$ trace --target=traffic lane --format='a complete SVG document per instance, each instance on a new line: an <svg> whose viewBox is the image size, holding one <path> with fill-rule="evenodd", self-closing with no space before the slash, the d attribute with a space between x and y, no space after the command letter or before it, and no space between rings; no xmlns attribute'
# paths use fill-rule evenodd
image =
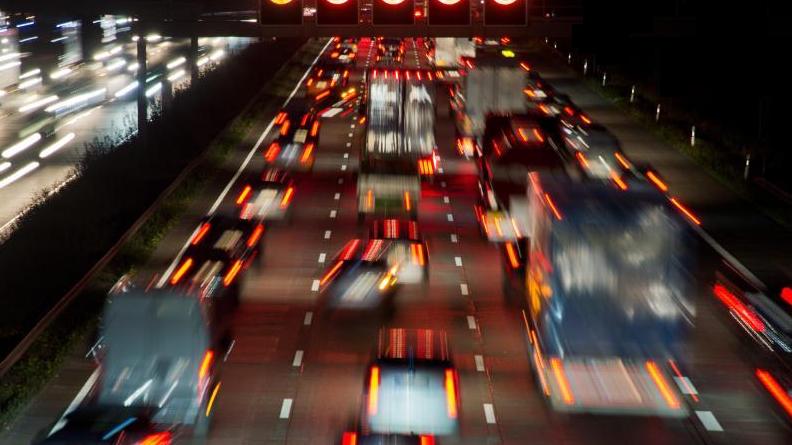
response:
<svg viewBox="0 0 792 445"><path fill-rule="evenodd" d="M634 160L647 162L654 166L666 179L672 193L681 197L683 202L691 207L702 221L704 229L750 270L761 279L768 277L769 281L785 276L790 279L790 271L784 268L789 262L788 252L792 251L792 234L759 210L705 172L689 158L661 142L639 124L622 113L605 99L590 89L567 67L540 55L533 62L535 67L553 86L566 93L591 116L608 127L621 141L624 151Z"/></svg>

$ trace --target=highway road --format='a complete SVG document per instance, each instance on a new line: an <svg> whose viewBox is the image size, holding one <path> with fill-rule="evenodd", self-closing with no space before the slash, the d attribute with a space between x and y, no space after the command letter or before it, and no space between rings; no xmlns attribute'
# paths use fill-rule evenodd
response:
<svg viewBox="0 0 792 445"><path fill-rule="evenodd" d="M335 317L317 310L317 285L330 259L350 238L365 237L366 227L357 223L356 172L365 130L356 113L341 113L323 120L314 171L299 178L289 224L274 224L267 227L263 260L244 274L242 303L233 320L235 342L222 371L222 382L209 444L337 444L342 432L353 427L362 406L365 374L381 326L447 330L461 381L460 431L456 437L437 438L441 444L685 444L689 443L778 445L792 442L792 430L754 379L755 347L711 296L709 286L721 256L707 243L700 242L701 263L695 272L700 285L696 295L697 319L686 343L684 360L680 360L677 380L692 415L682 420L636 417L561 415L549 410L530 371L520 308L503 295L500 253L480 237L473 209L477 173L474 163L458 156L454 148L454 125L447 112L446 97L439 88L436 124L436 137L441 158L436 179L423 185L418 215L430 252L429 285L403 285L396 296L393 315L382 318ZM273 109L211 182L189 214L167 236L138 278L142 284L166 274L203 214L211 208L223 212L233 208L234 193L224 193L240 168L258 172L265 166L261 154L268 138ZM0 441L21 444L36 424L42 425L45 401L76 393L93 369L84 365L66 380L56 379ZM373 51L362 41L351 84L359 83ZM408 68L427 66L422 49L408 41L405 62ZM590 99L580 103L585 108L595 102L587 90L569 76L560 81L573 95ZM642 134L633 122L617 117L602 104L597 104L622 130ZM642 158L641 142L626 139L624 150L636 160ZM556 67L549 61L544 67L551 72ZM305 94L299 84L295 96ZM677 178L668 172L672 187ZM654 142L665 151L673 149Z"/></svg>
<svg viewBox="0 0 792 445"><path fill-rule="evenodd" d="M16 220L34 200L72 178L74 167L79 163L86 145L97 141L112 146L137 131L136 91L128 86L135 81L136 49L126 18L106 16L103 20L82 24L83 29L71 22L53 23L23 21L0 32L0 47L3 52L0 73L0 150L3 154L0 160L0 236L6 234ZM170 76L174 90L188 88L190 83L189 67L184 58L189 52L189 39L165 39L152 35L147 51L148 59L150 114L162 97L162 91L155 86ZM233 38L202 38L199 42L199 58L204 56L199 72L210 69L249 43L249 39ZM44 111L68 100L72 105L55 112ZM15 146L25 149L7 151Z"/></svg>

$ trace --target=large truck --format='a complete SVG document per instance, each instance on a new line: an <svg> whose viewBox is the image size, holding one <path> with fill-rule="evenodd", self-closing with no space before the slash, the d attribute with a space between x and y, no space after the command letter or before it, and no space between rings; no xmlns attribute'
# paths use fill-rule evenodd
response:
<svg viewBox="0 0 792 445"><path fill-rule="evenodd" d="M429 164L433 174L435 162L433 97L425 84L414 80L407 80L396 71L379 72L374 70L369 84L367 116L366 143L362 153L357 185L358 207L358 218L362 221L368 215L387 217L399 217L406 214L412 219L416 219L421 185L421 172L428 172ZM411 116L405 116L409 110Z"/></svg>
<svg viewBox="0 0 792 445"><path fill-rule="evenodd" d="M647 185L637 184L626 191L604 182L577 182L532 172L529 182L526 215L529 241L525 288L526 309L523 313L532 366L542 390L553 409L565 412L683 417L689 414L685 402L670 374L677 360L683 359L682 346L695 314L692 292L693 242L689 227L671 207L665 198Z"/></svg>
<svg viewBox="0 0 792 445"><path fill-rule="evenodd" d="M452 68L456 68L460 66L460 61L464 58L475 58L476 53L474 43L468 38L440 37L434 39L434 64L437 69Z"/></svg>

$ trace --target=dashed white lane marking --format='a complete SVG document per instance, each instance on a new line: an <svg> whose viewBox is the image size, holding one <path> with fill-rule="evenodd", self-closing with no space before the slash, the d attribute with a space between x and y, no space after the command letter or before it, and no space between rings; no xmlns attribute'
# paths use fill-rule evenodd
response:
<svg viewBox="0 0 792 445"><path fill-rule="evenodd" d="M345 158L343 159L348 159L349 157L349 153L344 153L343 157Z"/></svg>
<svg viewBox="0 0 792 445"><path fill-rule="evenodd" d="M340 193L335 193L334 196L334 200L339 200L341 195Z"/></svg>
<svg viewBox="0 0 792 445"><path fill-rule="evenodd" d="M483 372L485 371L483 355L478 355L474 355L474 359L477 372Z"/></svg>
<svg viewBox="0 0 792 445"><path fill-rule="evenodd" d="M346 145L346 147L351 147L352 143L351 142L347 142Z"/></svg>
<svg viewBox="0 0 792 445"><path fill-rule="evenodd" d="M453 222L454 220L453 214L449 214L451 213L447 214L447 219L449 222Z"/></svg>
<svg viewBox="0 0 792 445"><path fill-rule="evenodd" d="M464 283L460 284L460 290L462 295L467 296L469 293L468 285Z"/></svg>
<svg viewBox="0 0 792 445"><path fill-rule="evenodd" d="M476 329L476 321L474 316L467 316L467 322L469 329L474 330Z"/></svg>
<svg viewBox="0 0 792 445"><path fill-rule="evenodd" d="M356 125L354 123L349 126L351 127L349 128L354 129Z"/></svg>
<svg viewBox="0 0 792 445"><path fill-rule="evenodd" d="M353 137L353 133L348 133L348 137L351 138Z"/></svg>
<svg viewBox="0 0 792 445"><path fill-rule="evenodd" d="M450 200L448 196L444 196L443 200L445 204L449 204L450 202Z"/></svg>
<svg viewBox="0 0 792 445"><path fill-rule="evenodd" d="M452 243L456 243L458 242L458 238L456 234L450 234L450 238Z"/></svg>
<svg viewBox="0 0 792 445"><path fill-rule="evenodd" d="M347 169L347 165L345 164L341 166L341 170L344 171L348 170Z"/></svg>
<svg viewBox="0 0 792 445"><path fill-rule="evenodd" d="M332 210L330 213L330 218L336 218L337 215L337 211L336 210Z"/></svg>
<svg viewBox="0 0 792 445"><path fill-rule="evenodd" d="M326 230L324 234L324 239L330 239L332 234L332 231L328 230Z"/></svg>
<svg viewBox="0 0 792 445"><path fill-rule="evenodd" d="M446 183L445 181L441 181L441 187L445 187L444 188L446 187Z"/></svg>
<svg viewBox="0 0 792 445"><path fill-rule="evenodd" d="M322 264L325 262L326 258L326 253L322 252L321 254L320 252L318 259L318 263Z"/></svg>
<svg viewBox="0 0 792 445"><path fill-rule="evenodd" d="M284 398L283 401L279 416L280 419L288 419L290 415L293 399L289 398Z"/></svg>
<svg viewBox="0 0 792 445"><path fill-rule="evenodd" d="M724 431L723 428L717 420L714 415L711 411L695 411L697 416L701 422L708 431Z"/></svg>
<svg viewBox="0 0 792 445"><path fill-rule="evenodd" d="M304 319L304 325L309 326L307 325L311 325L313 316L313 312L309 311L307 312L306 313Z"/></svg>
<svg viewBox="0 0 792 445"><path fill-rule="evenodd" d="M462 267L462 258L458 256L457 255L454 259L455 265L458 267Z"/></svg>
<svg viewBox="0 0 792 445"><path fill-rule="evenodd" d="M681 392L686 395L698 395L698 393L691 381L688 377L680 377L674 376L674 379Z"/></svg>
<svg viewBox="0 0 792 445"><path fill-rule="evenodd" d="M496 421L493 404L487 403L483 404L483 405L486 422L489 424L496 424Z"/></svg>
<svg viewBox="0 0 792 445"><path fill-rule="evenodd" d="M294 367L298 367L302 365L302 363L304 352L303 350L297 350L294 357L292 365Z"/></svg>
<svg viewBox="0 0 792 445"><path fill-rule="evenodd" d="M344 178L339 178L338 180L338 184L343 184L344 182Z"/></svg>
<svg viewBox="0 0 792 445"><path fill-rule="evenodd" d="M311 290L315 292L319 290L320 284L320 280L316 279L312 281Z"/></svg>
<svg viewBox="0 0 792 445"><path fill-rule="evenodd" d="M444 174L444 169L441 167L439 167L438 170L439 174Z"/></svg>

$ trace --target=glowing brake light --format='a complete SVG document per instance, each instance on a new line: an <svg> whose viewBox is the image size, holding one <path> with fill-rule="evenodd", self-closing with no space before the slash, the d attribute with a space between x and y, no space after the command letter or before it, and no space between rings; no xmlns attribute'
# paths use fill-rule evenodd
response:
<svg viewBox="0 0 792 445"><path fill-rule="evenodd" d="M543 136L539 130L535 128L533 129L533 133L538 140L543 143L544 143L545 140Z"/></svg>
<svg viewBox="0 0 792 445"><path fill-rule="evenodd" d="M669 190L668 186L653 172L650 169L646 174L650 181L656 185L661 191L666 192Z"/></svg>
<svg viewBox="0 0 792 445"><path fill-rule="evenodd" d="M425 260L423 248L422 244L415 243L411 245L411 251L412 257L414 262L421 266L425 266Z"/></svg>
<svg viewBox="0 0 792 445"><path fill-rule="evenodd" d="M615 171L611 171L611 178L618 187L623 191L628 189L627 185L622 179Z"/></svg>
<svg viewBox="0 0 792 445"><path fill-rule="evenodd" d="M226 274L223 280L223 284L227 287L231 285L238 274L242 268L244 262L240 259L234 262L230 270Z"/></svg>
<svg viewBox="0 0 792 445"><path fill-rule="evenodd" d="M531 70L530 66L526 63L524 62L520 62L520 67L524 69L525 71L529 71Z"/></svg>
<svg viewBox="0 0 792 445"><path fill-rule="evenodd" d="M334 265L322 278L320 281L320 285L323 285L329 281L338 271L343 264L343 260L338 260Z"/></svg>
<svg viewBox="0 0 792 445"><path fill-rule="evenodd" d="M701 221L689 210L675 198L670 198L671 203L676 207L687 217L693 222L697 225L701 225Z"/></svg>
<svg viewBox="0 0 792 445"><path fill-rule="evenodd" d="M193 259L188 257L177 270L172 277L170 281L171 285L176 285L190 268L193 264Z"/></svg>
<svg viewBox="0 0 792 445"><path fill-rule="evenodd" d="M591 119L590 119L586 116L582 114L580 116L582 121L583 120L586 124L590 124L592 123Z"/></svg>
<svg viewBox="0 0 792 445"><path fill-rule="evenodd" d="M507 254L510 264L513 269L518 269L520 265L519 259L516 251L512 243L506 243L506 250Z"/></svg>
<svg viewBox="0 0 792 445"><path fill-rule="evenodd" d="M353 432L347 432L343 433L341 445L357 445L357 433Z"/></svg>
<svg viewBox="0 0 792 445"><path fill-rule="evenodd" d="M269 162L273 162L277 156L280 151L280 146L277 142L273 142L269 147L264 156L267 161Z"/></svg>
<svg viewBox="0 0 792 445"><path fill-rule="evenodd" d="M454 370L448 369L445 372L445 389L447 401L447 413L449 418L457 418L458 414L457 397L456 380Z"/></svg>
<svg viewBox="0 0 792 445"><path fill-rule="evenodd" d="M742 321L755 331L760 332L764 332L765 326L763 322L756 313L738 299L731 291L721 284L715 284L713 288L713 293L727 308L735 313L738 317Z"/></svg>
<svg viewBox="0 0 792 445"><path fill-rule="evenodd" d="M166 431L167 432L162 432L148 435L141 440L138 444L141 445L170 445L172 442L172 438L171 433Z"/></svg>
<svg viewBox="0 0 792 445"><path fill-rule="evenodd" d="M621 154L619 152L615 152L614 155L619 163L621 164L623 168L628 169L630 169L630 164L628 160Z"/></svg>
<svg viewBox="0 0 792 445"><path fill-rule="evenodd" d="M411 211L412 206L410 193L406 190L404 193L404 206L405 210L410 211Z"/></svg>
<svg viewBox="0 0 792 445"><path fill-rule="evenodd" d="M284 121L280 129L280 135L284 136L288 134L288 131L290 127L290 122L291 121L288 120Z"/></svg>
<svg viewBox="0 0 792 445"><path fill-rule="evenodd" d="M569 385L569 382L565 373L560 358L551 358L550 363L554 376L560 387L562 399L566 405L570 405L574 404L574 398Z"/></svg>
<svg viewBox="0 0 792 445"><path fill-rule="evenodd" d="M788 416L792 416L792 399L789 394L770 373L762 369L757 369L755 375L766 389L786 412Z"/></svg>
<svg viewBox="0 0 792 445"><path fill-rule="evenodd" d="M680 402L672 390L669 384L662 374L657 364L652 361L647 361L645 366L655 384L659 390L669 408L676 409L680 408Z"/></svg>
<svg viewBox="0 0 792 445"><path fill-rule="evenodd" d="M545 193L544 196L546 202L550 208L554 215L558 220L562 220L562 216L558 210L555 204L549 194Z"/></svg>
<svg viewBox="0 0 792 445"><path fill-rule="evenodd" d="M275 122L276 125L281 125L285 120L287 116L287 113L285 112L280 112L277 116ZM313 80L311 79L310 79L309 82Z"/></svg>
<svg viewBox="0 0 792 445"><path fill-rule="evenodd" d="M198 375L199 379L204 379L208 374L209 370L214 358L214 352L211 350L207 350L204 355L203 359L199 368Z"/></svg>
<svg viewBox="0 0 792 445"><path fill-rule="evenodd" d="M376 415L378 410L378 396L380 380L380 370L378 366L372 366L370 372L369 390L368 397L368 402L367 406L368 410L368 414L372 416Z"/></svg>
<svg viewBox="0 0 792 445"><path fill-rule="evenodd" d="M221 382L218 382L215 386L212 392L208 402L207 405L205 412L205 416L209 416L213 407L215 401L221 385Z"/></svg>
<svg viewBox="0 0 792 445"><path fill-rule="evenodd" d="M302 155L300 161L302 164L306 164L310 161L312 152L314 148L314 143L310 143L305 146L305 147Z"/></svg>
<svg viewBox="0 0 792 445"><path fill-rule="evenodd" d="M290 186L286 191L280 203L280 208L283 209L288 208L289 204L293 198L294 191L294 187Z"/></svg>
<svg viewBox="0 0 792 445"><path fill-rule="evenodd" d="M781 290L780 295L781 299L787 303L788 304L792 305L792 287L786 287Z"/></svg>
<svg viewBox="0 0 792 445"><path fill-rule="evenodd" d="M191 242L192 245L196 245L199 244L209 231L211 227L211 224L207 222L207 223L202 224L200 228L196 234Z"/></svg>
<svg viewBox="0 0 792 445"><path fill-rule="evenodd" d="M589 167L588 161L584 154L581 152L576 152L576 156L582 167L588 169Z"/></svg>
<svg viewBox="0 0 792 445"><path fill-rule="evenodd" d="M330 90L326 90L320 93L315 97L315 101L319 101L330 95Z"/></svg>
<svg viewBox="0 0 792 445"><path fill-rule="evenodd" d="M250 248L254 247L260 239L264 231L264 227L263 224L258 224L249 238L246 245Z"/></svg>
<svg viewBox="0 0 792 445"><path fill-rule="evenodd" d="M250 185L246 185L243 189L238 196L236 200L236 204L239 205L243 204L247 199L250 195L252 191L252 187Z"/></svg>
<svg viewBox="0 0 792 445"><path fill-rule="evenodd" d="M420 436L419 437L419 441L420 445L435 445L435 441L434 436L422 435Z"/></svg>
<svg viewBox="0 0 792 445"><path fill-rule="evenodd" d="M320 123L317 119L312 125L310 133L310 136L314 137L317 136L319 129Z"/></svg>

